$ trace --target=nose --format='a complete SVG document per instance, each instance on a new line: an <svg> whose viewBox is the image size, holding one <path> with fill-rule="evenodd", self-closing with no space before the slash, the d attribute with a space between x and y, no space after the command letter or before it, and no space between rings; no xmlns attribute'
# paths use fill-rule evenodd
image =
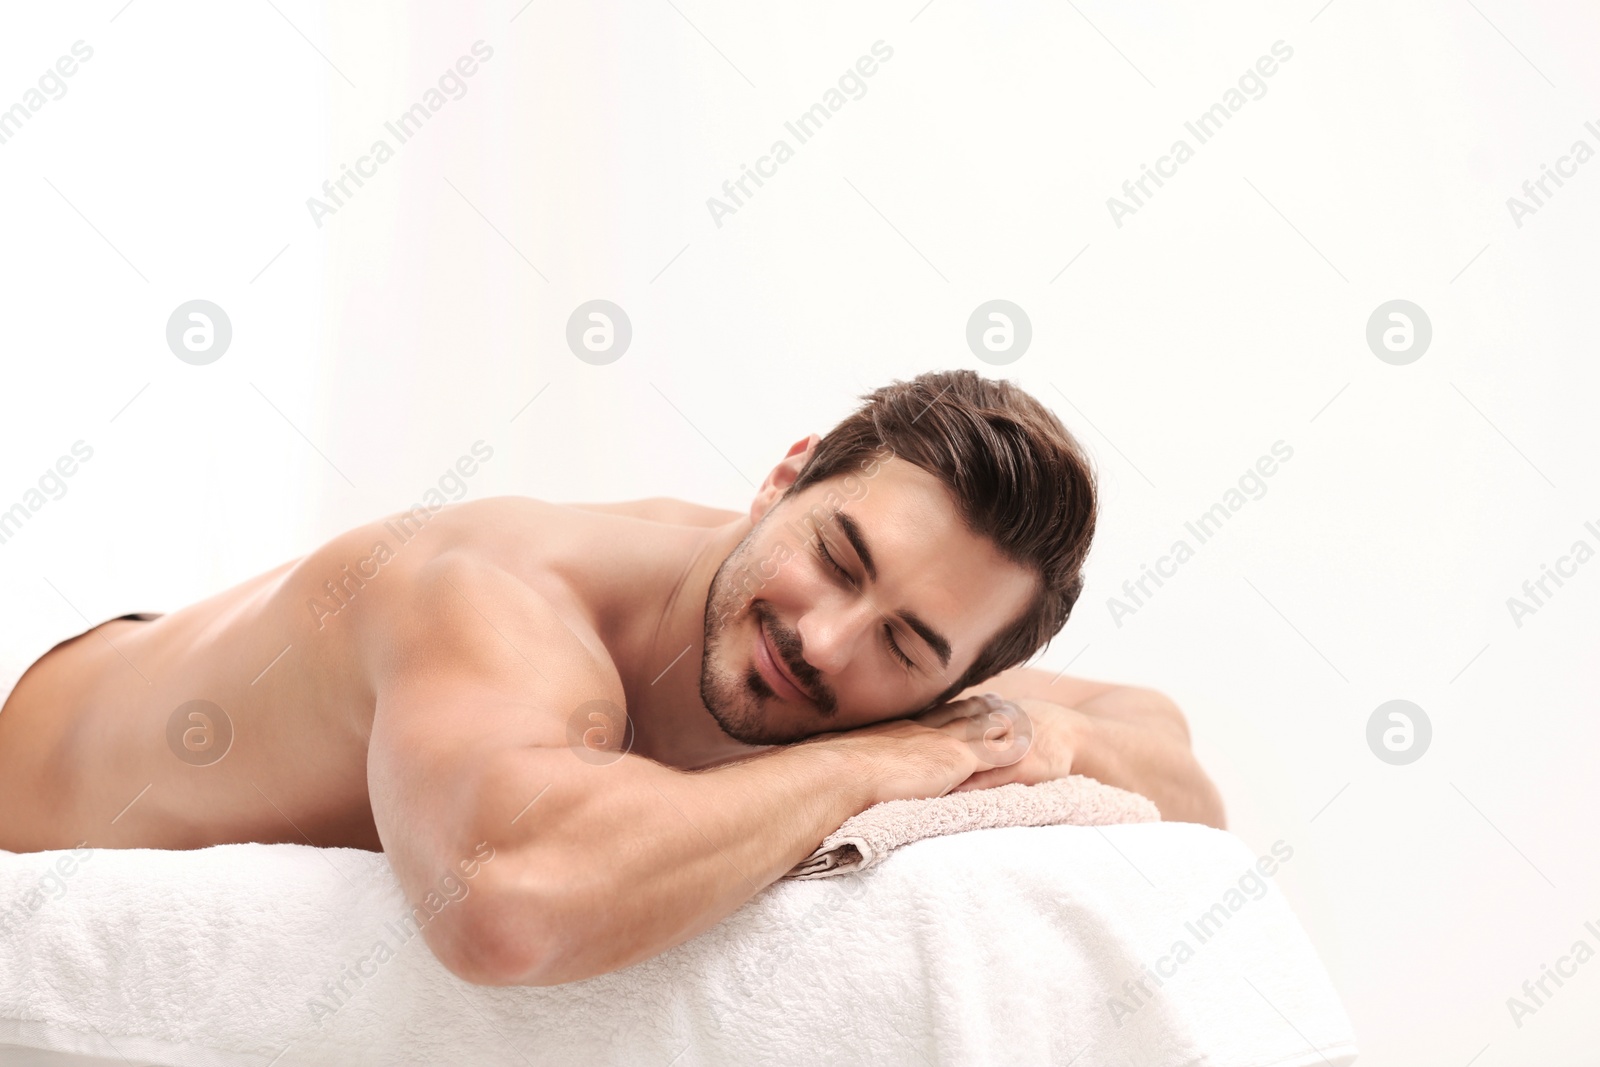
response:
<svg viewBox="0 0 1600 1067"><path fill-rule="evenodd" d="M863 597L829 597L802 615L796 625L801 639L804 659L823 674L836 674L844 669L861 648L863 639L869 639L879 616L875 608Z"/></svg>

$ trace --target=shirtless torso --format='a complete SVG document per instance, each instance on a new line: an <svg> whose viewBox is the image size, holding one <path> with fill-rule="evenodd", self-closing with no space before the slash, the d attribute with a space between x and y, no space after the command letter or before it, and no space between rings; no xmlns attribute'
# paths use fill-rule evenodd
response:
<svg viewBox="0 0 1600 1067"><path fill-rule="evenodd" d="M27 670L0 715L0 849L27 851L76 846L185 848L244 841L291 842L381 850L369 799L366 759L382 653L411 643L445 621L394 613L426 566L451 553L563 603L563 619L595 668L610 667L587 596L590 578L624 557L603 551L610 542L661 538L666 531L725 525L740 514L667 499L612 504L559 505L513 496L443 507L404 543L401 513L351 530L304 556L157 620L111 620L53 649ZM191 730L186 758L176 756L168 725L176 710L194 699L214 703L226 717L180 718L181 732ZM695 764L760 750L730 742L711 751L675 752ZM472 606L491 622L515 599L498 600L490 582ZM612 669L612 700L622 701L621 677ZM328 594L326 582L344 583L341 602ZM372 556L381 541L393 556L380 564ZM654 738L640 737L633 750L645 755Z"/></svg>

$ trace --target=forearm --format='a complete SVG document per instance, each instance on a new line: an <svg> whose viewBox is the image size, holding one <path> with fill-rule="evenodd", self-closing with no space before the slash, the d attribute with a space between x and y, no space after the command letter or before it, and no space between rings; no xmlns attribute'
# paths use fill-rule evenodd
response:
<svg viewBox="0 0 1600 1067"><path fill-rule="evenodd" d="M540 947L520 974L502 970L488 977L497 984L551 985L606 973L654 956L716 924L805 858L825 836L873 801L858 767L845 755L821 745L796 745L704 771L685 773L630 755L607 767L587 766L568 753L523 780L552 783L533 809L511 826L501 819L516 793L491 803L502 828L494 868L504 892L498 896L493 930L477 930L479 937L532 939Z"/></svg>

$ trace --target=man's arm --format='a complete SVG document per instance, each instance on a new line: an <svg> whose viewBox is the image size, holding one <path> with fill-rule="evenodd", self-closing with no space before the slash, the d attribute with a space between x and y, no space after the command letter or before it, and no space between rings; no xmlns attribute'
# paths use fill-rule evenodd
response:
<svg viewBox="0 0 1600 1067"><path fill-rule="evenodd" d="M714 925L803 859L844 820L879 800L939 795L979 767L960 721L936 728L903 719L768 752L738 763L688 774L620 751L620 730L581 709L591 699L622 704L622 687L609 663L565 626L552 604L493 567L448 555L423 566L390 608L392 641L374 641L370 656L377 702L368 755L369 787L378 834L409 900L422 904L448 874L467 889L437 908L422 932L445 967L464 979L482 984L551 985L613 971L658 954ZM569 722L596 728L613 738L606 750L570 747Z"/></svg>
<svg viewBox="0 0 1600 1067"><path fill-rule="evenodd" d="M1085 680L1025 667L1006 671L960 694L961 698L989 690L1012 700L1044 700L1065 708L1073 755L1071 771L1134 792L1153 800L1165 820L1196 822L1224 829L1225 813L1220 794L1193 755L1187 721L1175 703L1156 690Z"/></svg>

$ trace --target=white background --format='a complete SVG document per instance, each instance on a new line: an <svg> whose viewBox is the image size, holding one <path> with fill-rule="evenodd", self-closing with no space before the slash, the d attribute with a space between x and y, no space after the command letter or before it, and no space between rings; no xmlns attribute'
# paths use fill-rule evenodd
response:
<svg viewBox="0 0 1600 1067"><path fill-rule="evenodd" d="M905 3L766 6L760 12L702 1L393 5L109 3L9 6L0 25L0 108L12 105L79 39L95 54L1 150L0 508L9 507L79 438L95 455L0 553L7 609L77 617L178 607L298 555L350 525L415 502L479 438L496 450L467 492L598 500L670 495L738 509L792 441L832 426L866 389L929 369L964 367L1015 379L1055 409L1096 457L1104 505L1084 598L1040 665L1163 689L1183 705L1236 832L1260 852L1282 837L1296 852L1277 877L1331 971L1373 1067L1593 1063L1600 968L1593 960L1517 1027L1505 1002L1600 920L1595 834L1600 561L1587 564L1518 627L1505 603L1600 522L1594 422L1599 161L1590 161L1518 228L1505 201L1600 123L1599 12L1574 5L1469 0L1396 6L1348 0L1193 10L1187 5ZM305 204L481 38L494 57L320 229ZM879 39L895 51L854 99L719 228L705 202L760 155ZM1158 156L1280 39L1294 56L1120 229L1105 202ZM1107 603L1281 439L1294 457L1135 614L1115 623ZM633 321L632 347L609 367L579 362L563 342L568 314L594 297L616 301ZM965 345L966 317L994 297L1018 302L1033 321L1032 347L1005 368L981 363ZM1433 724L1432 747L1408 767L1380 763L1365 742L1368 715L1394 697L1420 704ZM194 297L223 306L235 336L219 362L190 367L166 348L168 314ZM1364 341L1370 313L1395 297L1417 302L1433 322L1432 346L1405 367L1379 361Z"/></svg>

